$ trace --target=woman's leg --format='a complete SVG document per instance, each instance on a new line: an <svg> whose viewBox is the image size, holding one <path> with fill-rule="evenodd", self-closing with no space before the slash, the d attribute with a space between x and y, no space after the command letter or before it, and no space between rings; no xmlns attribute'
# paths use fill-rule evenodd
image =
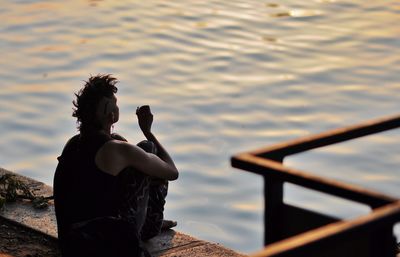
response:
<svg viewBox="0 0 400 257"><path fill-rule="evenodd" d="M122 219L127 221L135 231L140 239L140 232L145 222L147 214L147 208L149 200L150 183L151 181L150 177L142 173L131 168L126 168L118 175L119 183L120 194L119 215Z"/></svg>
<svg viewBox="0 0 400 257"><path fill-rule="evenodd" d="M145 221L141 231L141 239L145 241L159 234L161 230L164 218L164 211L165 199L167 195L168 187L168 182L163 180L159 180L153 179L150 184L149 191L149 196L147 208L147 213Z"/></svg>
<svg viewBox="0 0 400 257"><path fill-rule="evenodd" d="M159 234L161 230L163 222L164 215L163 214L164 210L165 200L168 190L168 181L162 179L152 178L149 187L149 196L147 206L146 217L145 221L141 230L141 240L147 240ZM144 140L137 145L147 152L157 154L157 149L154 143L150 141Z"/></svg>

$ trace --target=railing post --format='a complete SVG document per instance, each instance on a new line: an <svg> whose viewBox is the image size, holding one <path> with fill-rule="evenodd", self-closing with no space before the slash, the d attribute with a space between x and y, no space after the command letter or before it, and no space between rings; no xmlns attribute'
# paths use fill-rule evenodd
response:
<svg viewBox="0 0 400 257"><path fill-rule="evenodd" d="M281 213L283 202L283 182L264 175L264 246L280 240L282 231L281 227L282 227Z"/></svg>
<svg viewBox="0 0 400 257"><path fill-rule="evenodd" d="M373 232L370 238L371 246L370 253L371 251L371 256L376 257L391 257L396 256L396 239L393 234L393 224L389 225L387 225Z"/></svg>
<svg viewBox="0 0 400 257"><path fill-rule="evenodd" d="M275 179L271 177L265 175L263 176L264 180L264 244L265 246L274 242L278 241L282 239L282 223L283 191L283 181ZM284 158L285 157L279 156L269 156L269 158L282 163Z"/></svg>

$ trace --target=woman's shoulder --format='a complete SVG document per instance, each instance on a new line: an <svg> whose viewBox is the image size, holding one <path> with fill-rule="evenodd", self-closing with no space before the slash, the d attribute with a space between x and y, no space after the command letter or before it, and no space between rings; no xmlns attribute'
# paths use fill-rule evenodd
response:
<svg viewBox="0 0 400 257"><path fill-rule="evenodd" d="M128 142L126 138L125 138L121 135L117 133L113 133L112 132L111 137L116 140Z"/></svg>
<svg viewBox="0 0 400 257"><path fill-rule="evenodd" d="M76 134L78 135L75 135L68 140L64 147L63 152L67 151L72 148L74 148L79 144L80 134Z"/></svg>

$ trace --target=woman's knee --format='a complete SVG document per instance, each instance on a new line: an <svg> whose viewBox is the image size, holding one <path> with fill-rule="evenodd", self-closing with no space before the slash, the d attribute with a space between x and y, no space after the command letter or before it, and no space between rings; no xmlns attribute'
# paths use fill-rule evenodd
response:
<svg viewBox="0 0 400 257"><path fill-rule="evenodd" d="M157 154L157 148L155 144L152 141L144 140L140 142L136 145L141 148L145 151L149 153Z"/></svg>

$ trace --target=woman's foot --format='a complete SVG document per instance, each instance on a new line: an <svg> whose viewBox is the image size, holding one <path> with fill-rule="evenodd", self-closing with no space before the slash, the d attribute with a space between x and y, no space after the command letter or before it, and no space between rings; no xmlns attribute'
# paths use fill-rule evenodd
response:
<svg viewBox="0 0 400 257"><path fill-rule="evenodd" d="M168 220L163 220L161 228L162 232L163 231L167 230L173 227L177 226L177 222L176 221Z"/></svg>

